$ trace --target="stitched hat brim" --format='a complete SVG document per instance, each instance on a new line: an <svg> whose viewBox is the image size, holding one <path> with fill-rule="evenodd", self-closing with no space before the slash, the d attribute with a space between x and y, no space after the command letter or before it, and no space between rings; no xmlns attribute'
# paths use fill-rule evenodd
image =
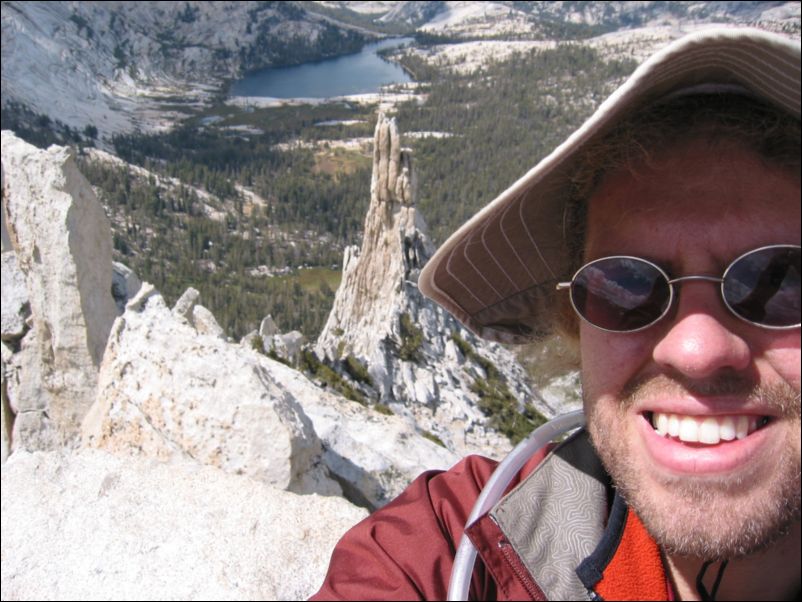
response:
<svg viewBox="0 0 802 602"><path fill-rule="evenodd" d="M424 267L418 282L421 291L441 305L474 332L484 338L506 343L527 343L548 328L544 320L552 303L556 281L567 277L569 232L563 232L564 208L577 158L588 144L610 132L618 123L641 108L682 89L709 84L737 86L799 118L800 114L800 42L760 30L738 28L715 28L694 33L675 41L648 59L608 98L586 122L551 153L448 238Z"/></svg>

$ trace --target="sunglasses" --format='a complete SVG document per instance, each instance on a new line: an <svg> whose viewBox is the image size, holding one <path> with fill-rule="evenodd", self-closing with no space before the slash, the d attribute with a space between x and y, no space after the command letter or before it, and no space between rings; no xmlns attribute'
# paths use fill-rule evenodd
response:
<svg viewBox="0 0 802 602"><path fill-rule="evenodd" d="M602 330L621 333L637 332L655 324L670 312L675 295L675 284L687 281L703 281L719 283L723 303L733 315L751 324L769 329L787 329L800 327L800 245L772 245L751 250L736 258L726 269L720 278L702 275L671 278L662 268L647 260L630 256L613 256L597 259L586 264L575 273L571 281L558 283L557 290L570 289L570 300L575 311L585 321Z"/></svg>

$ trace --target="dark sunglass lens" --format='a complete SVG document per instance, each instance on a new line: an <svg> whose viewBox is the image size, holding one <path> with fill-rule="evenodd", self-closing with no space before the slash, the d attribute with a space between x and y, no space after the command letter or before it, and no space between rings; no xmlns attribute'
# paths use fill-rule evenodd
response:
<svg viewBox="0 0 802 602"><path fill-rule="evenodd" d="M725 300L733 312L749 321L771 327L788 327L800 324L800 249L792 247L772 247L754 251L740 258L727 270L722 287Z"/></svg>
<svg viewBox="0 0 802 602"><path fill-rule="evenodd" d="M666 279L656 267L644 261L632 258L612 257L592 262L584 267L574 279L571 293L573 302L578 312L590 323L601 328L614 331L632 331L645 327L659 319L666 310L670 300L670 286Z"/></svg>

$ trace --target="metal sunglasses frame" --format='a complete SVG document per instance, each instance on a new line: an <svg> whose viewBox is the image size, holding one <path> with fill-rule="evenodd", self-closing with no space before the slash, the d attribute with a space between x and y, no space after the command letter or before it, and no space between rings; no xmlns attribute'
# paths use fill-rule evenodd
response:
<svg viewBox="0 0 802 602"><path fill-rule="evenodd" d="M800 321L793 325L781 326L775 326L763 324L749 320L735 311L726 298L724 291L724 283L728 274L734 265L745 257L754 253L769 249L793 249L800 250L800 245L786 244L777 244L759 247L743 253L730 262L721 277L717 277L702 275L690 275L672 279L660 266L648 260L636 256L620 255L606 256L586 263L576 271L570 281L556 283L556 290L562 290L569 289L569 298L573 309L580 318L595 328L607 332L626 334L639 332L653 326L665 317L670 311L674 303L675 293L674 284L686 281L705 281L719 284L720 296L725 306L732 315L745 322L764 329L773 330L788 330L800 327ZM625 259L634 260L652 266L665 279L669 286L669 296L666 308L659 316L649 323L639 328L626 330L615 330L604 328L595 324L583 316L576 306L573 294L573 286L578 275L586 268L596 263L611 259Z"/></svg>

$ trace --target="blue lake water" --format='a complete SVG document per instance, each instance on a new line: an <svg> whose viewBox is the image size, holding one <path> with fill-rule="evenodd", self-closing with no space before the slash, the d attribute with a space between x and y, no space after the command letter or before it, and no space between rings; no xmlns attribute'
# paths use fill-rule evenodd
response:
<svg viewBox="0 0 802 602"><path fill-rule="evenodd" d="M270 68L257 71L234 83L229 90L230 96L247 96L281 98L327 98L337 96L378 92L382 85L393 83L405 83L413 80L397 65L381 59L376 53L381 49L398 46L413 40L409 38L393 38L366 45L357 53L290 67Z"/></svg>

